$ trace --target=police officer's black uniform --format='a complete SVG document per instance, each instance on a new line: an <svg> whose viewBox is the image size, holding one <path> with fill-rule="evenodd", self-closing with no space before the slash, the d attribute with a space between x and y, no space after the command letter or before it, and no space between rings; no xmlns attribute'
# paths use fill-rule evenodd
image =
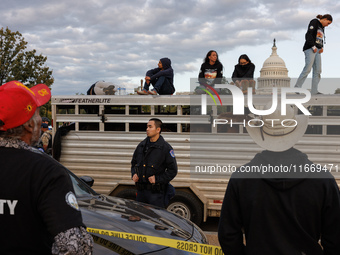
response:
<svg viewBox="0 0 340 255"><path fill-rule="evenodd" d="M177 174L177 164L173 149L164 139L161 135L156 142L152 143L148 137L141 142L137 147L134 153L131 163L131 175L137 174L139 178L139 182L136 182L137 192L137 201L143 202L157 206L164 207L164 195L168 186L168 184ZM148 180L149 177L155 175L155 184L151 184Z"/></svg>

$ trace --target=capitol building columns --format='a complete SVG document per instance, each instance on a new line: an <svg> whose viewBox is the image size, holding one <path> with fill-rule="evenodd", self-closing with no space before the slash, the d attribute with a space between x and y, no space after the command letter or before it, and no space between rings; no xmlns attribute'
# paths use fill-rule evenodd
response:
<svg viewBox="0 0 340 255"><path fill-rule="evenodd" d="M284 87L290 87L290 80L291 80L288 76L288 70L283 59L279 57L277 53L276 41L275 38L272 49L272 53L269 58L264 61L262 69L260 71L260 76L257 80L257 87L256 94L272 94L272 88L275 87L281 88Z"/></svg>

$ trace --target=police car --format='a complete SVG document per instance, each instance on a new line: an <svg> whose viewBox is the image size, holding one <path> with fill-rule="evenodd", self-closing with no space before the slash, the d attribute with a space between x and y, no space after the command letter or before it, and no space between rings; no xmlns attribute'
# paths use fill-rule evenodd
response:
<svg viewBox="0 0 340 255"><path fill-rule="evenodd" d="M70 172L70 175L84 222L94 239L95 244L94 249L94 255L109 254L190 254L195 251L199 244L208 244L206 236L200 228L190 221L164 209L131 200L108 196L98 194L87 185L93 183L93 179L89 178L79 178ZM187 246L193 248L186 251L180 250L163 245L152 244L152 237L160 237L164 238L164 244L167 244L167 239L178 240L178 246ZM194 243L187 245L179 241L188 241Z"/></svg>

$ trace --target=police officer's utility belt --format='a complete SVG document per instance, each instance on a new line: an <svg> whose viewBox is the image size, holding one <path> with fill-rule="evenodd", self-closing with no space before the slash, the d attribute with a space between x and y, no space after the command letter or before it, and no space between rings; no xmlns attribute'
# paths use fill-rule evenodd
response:
<svg viewBox="0 0 340 255"><path fill-rule="evenodd" d="M146 190L151 190L153 192L161 192L165 190L166 185L164 184L159 183L155 184L143 183L136 182L136 184L137 190L141 190L139 191Z"/></svg>

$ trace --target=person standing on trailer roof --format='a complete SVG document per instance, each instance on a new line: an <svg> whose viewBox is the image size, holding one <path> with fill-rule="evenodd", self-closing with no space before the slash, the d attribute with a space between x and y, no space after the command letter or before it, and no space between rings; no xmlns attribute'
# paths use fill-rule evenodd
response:
<svg viewBox="0 0 340 255"><path fill-rule="evenodd" d="M295 85L296 88L301 88L311 70L313 69L312 83L311 88L311 95L319 94L323 94L318 91L318 85L321 79L321 73L322 69L321 64L321 55L324 50L325 27L331 24L333 20L332 16L329 13L324 15L317 15L316 19L311 20L308 26L308 29L305 35L306 42L303 47L303 51L305 55L305 65Z"/></svg>

